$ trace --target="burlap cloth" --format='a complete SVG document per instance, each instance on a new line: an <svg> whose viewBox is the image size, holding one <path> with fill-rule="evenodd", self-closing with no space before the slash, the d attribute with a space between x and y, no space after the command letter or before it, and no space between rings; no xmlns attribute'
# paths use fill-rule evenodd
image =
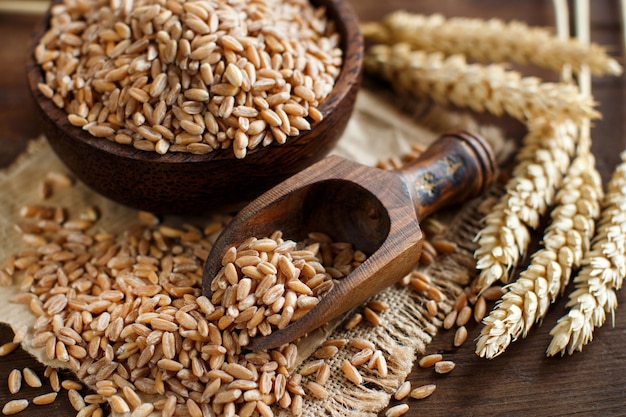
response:
<svg viewBox="0 0 626 417"><path fill-rule="evenodd" d="M446 297L439 305L440 315L431 319L425 312L426 297L408 288L392 286L375 297L392 306L381 314L383 324L379 326L361 325L350 331L345 330L339 320L323 332L313 335L300 344L301 359L306 362L306 358L319 343L327 338L351 338L359 337L369 340L386 354L389 372L386 378L362 371L365 383L359 386L348 381L341 371L341 362L355 352L345 348L329 361L332 376L326 386L332 395L323 402L307 396L304 406L304 416L335 415L373 416L387 405L393 392L406 378L418 354L423 353L440 326L444 315L451 309L454 298L473 275L474 268L472 239L479 226L480 215L475 208L481 201L474 200L461 207L449 223L448 238L458 243L458 248L452 256L441 257L427 269ZM398 105L398 100L389 93L362 89L358 97L354 113L342 138L333 153L352 159L367 165L373 165L379 160L407 153L413 143L428 144L444 131L458 129L467 129L478 131L490 141L501 160L507 155L512 146L510 141L504 140L500 131L495 127L478 126L470 117L450 112L429 103L418 103L403 101L402 110ZM42 137L33 141L27 151L9 168L0 172L0 261L17 251L22 243L19 234L13 227L20 219L20 207L41 202L38 189L43 178L51 171L67 172ZM98 206L102 215L96 226L107 232L122 231L137 220L137 211L110 201L78 182L71 189L57 190L46 204L57 204L68 208L70 215L76 215L89 206ZM32 325L36 318L25 305L12 302L14 295L20 291L18 285L0 290L0 320L16 329L24 325ZM33 349L30 344L32 335L29 331L23 342L23 347L44 364L62 367L63 363L52 363L44 358L43 350Z"/></svg>

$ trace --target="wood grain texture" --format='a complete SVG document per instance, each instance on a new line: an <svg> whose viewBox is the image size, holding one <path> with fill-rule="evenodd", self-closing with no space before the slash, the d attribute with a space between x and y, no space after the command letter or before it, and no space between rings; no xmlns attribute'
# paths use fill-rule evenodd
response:
<svg viewBox="0 0 626 417"><path fill-rule="evenodd" d="M356 16L350 4L337 0L318 0L319 4L327 8L330 17L334 20L345 51L344 65L333 89L319 108L324 117L321 121L312 123L312 129L289 139L286 145L274 144L249 151L244 159L237 159L231 149L217 150L205 155L172 152L162 155L94 137L80 128L71 125L64 110L58 108L38 90L37 86L43 79L43 74L31 54L27 55L28 86L36 105L46 137L59 158L72 170L75 175L93 189L113 200L132 207L163 214L190 214L195 215L238 208L272 186L326 156L334 146L346 127L352 111L360 83L363 52L363 42ZM48 17L46 15L38 24L30 46L33 51L37 40L46 29Z"/></svg>
<svg viewBox="0 0 626 417"><path fill-rule="evenodd" d="M490 361L479 358L474 354L472 341L479 333L479 325L468 325L469 334L467 342L460 348L453 348L453 332L442 331L428 347L428 353L440 351L458 364L449 375L437 375L430 369L414 369L409 378L414 386L435 382L437 390L426 400L408 400L411 408L407 416L626 416L626 373L623 369L626 365L626 297L623 290L618 296L619 304L613 327L610 322L595 332L593 342L581 352L569 357L546 358L544 353L550 340L548 333L555 321L565 312L566 299L562 298L551 307L543 325L533 328L527 339L512 344L503 356ZM7 40L0 49L0 166L6 166L25 148L27 141L39 133L33 106L29 102L24 73L25 47L36 18L0 15L0 36ZM361 19L380 19L384 14L399 8L425 13L440 12L449 16L501 17L505 19L520 19L536 25L552 26L554 21L552 2L547 0L508 1L503 0L390 0L383 2L375 0L350 0ZM593 93L604 118L595 122L592 130L593 148L602 177L606 182L619 159L619 152L626 148L626 90L623 77L594 79ZM592 0L592 39L607 46L619 57L620 46L618 2L613 0ZM27 355L14 352L10 357L0 358L0 406L11 397L6 388L6 378L13 367L29 366L36 370L38 364ZM69 403L60 396L55 405L32 407L19 415L35 417L54 415L65 416L74 415ZM518 124L505 121L504 126L513 138L521 138L523 131ZM10 332L0 337L0 342L11 339Z"/></svg>

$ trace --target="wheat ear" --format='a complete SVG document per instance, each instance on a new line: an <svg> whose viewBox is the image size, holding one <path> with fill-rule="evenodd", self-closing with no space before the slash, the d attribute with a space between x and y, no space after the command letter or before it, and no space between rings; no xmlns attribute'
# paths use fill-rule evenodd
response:
<svg viewBox="0 0 626 417"><path fill-rule="evenodd" d="M582 262L582 268L574 279L575 289L569 296L569 312L560 319L550 333L553 336L546 353L550 356L560 353L579 351L592 339L594 329L603 325L607 313L613 315L617 304L616 290L620 289L626 273L626 151L621 155L621 162L615 170L607 186L607 192L603 201L601 216L597 226L597 233L593 239L591 249L585 256Z"/></svg>
<svg viewBox="0 0 626 417"><path fill-rule="evenodd" d="M386 16L381 23L366 23L362 25L364 36L376 42L390 44L404 42L409 43L413 48L431 52L439 51L448 55L461 54L476 60L486 62L506 62L513 61L524 64L531 64L553 70L560 71L566 63L576 69L586 64L594 75L620 75L623 69L618 62L607 54L604 48L596 44L584 44L572 38L560 39L547 29L538 27L531 27L524 23L517 21L506 22L496 19L487 20L461 17L447 18L438 14L428 16L401 11L396 11Z"/></svg>
<svg viewBox="0 0 626 417"><path fill-rule="evenodd" d="M378 44L368 48L364 62L366 70L387 80L398 91L412 94L418 97L428 97L442 105L453 104L460 107L466 107L478 112L489 112L497 116L507 114L524 122L530 119L545 118L559 121L566 119L595 118L600 115L594 108L593 100L580 94L576 86L559 83L545 83L534 77L523 77L518 72L506 70L504 66L496 64L485 66L477 64L468 64L463 56L457 55L446 57L442 54L411 50L410 44L403 43L391 45Z"/></svg>
<svg viewBox="0 0 626 417"><path fill-rule="evenodd" d="M570 278L573 269L579 266L583 255L589 248L591 238L594 232L594 222L600 212L599 200L602 195L602 184L600 176L595 167L595 160L591 153L584 151L572 163L555 200L556 207L551 213L551 224L546 228L543 238L544 248L534 253L530 265L522 272L517 280L506 287L507 291L488 316L483 320L484 326L477 341L476 352L479 356L490 359L502 353L511 342L521 337L525 337L533 324L543 318L547 312L549 306L563 290Z"/></svg>
<svg viewBox="0 0 626 417"><path fill-rule="evenodd" d="M547 207L553 203L556 191L561 185L564 176L570 166L570 155L574 153L577 134L577 127L570 121L555 123L543 119L530 121L528 125L529 131L517 156L518 161L511 178L506 185L505 192L493 209L484 219L485 227L478 232L475 239L478 245L475 252L476 266L480 272L475 283L478 292L483 291L497 281L508 282L510 270L517 265L521 257L525 252L530 241L529 229L538 227L541 216L547 211Z"/></svg>

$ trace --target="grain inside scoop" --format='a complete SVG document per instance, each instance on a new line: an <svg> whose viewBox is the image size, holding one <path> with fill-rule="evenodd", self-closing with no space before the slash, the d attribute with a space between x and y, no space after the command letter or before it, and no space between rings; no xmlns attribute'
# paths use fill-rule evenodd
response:
<svg viewBox="0 0 626 417"><path fill-rule="evenodd" d="M203 275L203 293L212 298L211 283L222 267L221 261L225 251L251 237L265 237L278 229L291 239L302 240L311 231L326 233L335 240L353 243L369 257L346 277L337 282L312 310L283 329L277 330L266 336L254 338L248 347L255 350L273 348L295 340L363 302L386 287L398 281L415 267L421 253L423 236L418 222L441 207L452 205L480 195L493 182L496 166L492 150L483 138L465 131L442 135L417 160L398 171L386 171L366 166L335 156L330 156L295 175L263 194L240 211L219 236L205 264Z"/></svg>

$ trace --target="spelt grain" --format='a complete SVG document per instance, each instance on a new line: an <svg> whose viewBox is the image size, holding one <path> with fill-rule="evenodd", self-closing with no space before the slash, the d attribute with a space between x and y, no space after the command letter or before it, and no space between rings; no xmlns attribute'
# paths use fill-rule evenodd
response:
<svg viewBox="0 0 626 417"><path fill-rule="evenodd" d="M383 301L379 300L371 300L367 302L367 307L374 311L379 313L384 311L388 309L389 308L389 304ZM354 253L352 253L349 258L347 262L350 262L353 258L354 260Z"/></svg>
<svg viewBox="0 0 626 417"><path fill-rule="evenodd" d="M65 389L69 391L72 390L79 391L83 389L83 385L76 381L68 379L61 381L61 386Z"/></svg>
<svg viewBox="0 0 626 417"><path fill-rule="evenodd" d="M481 322L484 317L487 309L486 300L483 292L483 295L477 298L476 302L474 306L474 320L477 322Z"/></svg>
<svg viewBox="0 0 626 417"><path fill-rule="evenodd" d="M363 308L363 315L366 320L367 321L371 324L375 326L379 326L382 324L382 320L380 316L375 312L368 307Z"/></svg>
<svg viewBox="0 0 626 417"><path fill-rule="evenodd" d="M59 392L61 387L59 379L58 372L57 371L53 369L50 374L49 378L49 382L53 391L58 392Z"/></svg>
<svg viewBox="0 0 626 417"><path fill-rule="evenodd" d="M73 389L69 389L68 392L68 398L72 406L76 411L80 411L82 409L86 407L86 405L82 396L79 392Z"/></svg>
<svg viewBox="0 0 626 417"><path fill-rule="evenodd" d="M22 370L23 378L24 382L29 386L34 388L38 388L42 386L42 382L41 380L33 370L27 367Z"/></svg>
<svg viewBox="0 0 626 417"><path fill-rule="evenodd" d="M438 311L437 303L433 300L428 300L426 303L426 307L428 316L430 317L434 317L437 315Z"/></svg>
<svg viewBox="0 0 626 417"><path fill-rule="evenodd" d="M408 404L399 404L394 406L393 406L386 410L385 413L385 417L397 417L401 416L405 414L409 411L409 407Z"/></svg>
<svg viewBox="0 0 626 417"><path fill-rule="evenodd" d="M33 398L32 403L38 405L47 405L52 403L56 400L57 394L57 392L53 392L45 394L39 395Z"/></svg>
<svg viewBox="0 0 626 417"><path fill-rule="evenodd" d="M463 326L467 324L472 316L472 309L473 308L468 305L466 305L460 310L458 314L455 322L457 326Z"/></svg>
<svg viewBox="0 0 626 417"><path fill-rule="evenodd" d="M436 388L436 384L428 384L416 388L411 391L410 393L410 397L414 399L423 399L429 397L434 392Z"/></svg>
<svg viewBox="0 0 626 417"><path fill-rule="evenodd" d="M320 400L325 400L329 398L330 397L330 393L321 385L313 381L309 381L308 383L307 381L306 387L311 395Z"/></svg>
<svg viewBox="0 0 626 417"><path fill-rule="evenodd" d="M369 348L364 348L366 349L361 350L353 355L350 361L354 366L358 366L362 365L366 363L370 360L374 353L374 350Z"/></svg>
<svg viewBox="0 0 626 417"><path fill-rule="evenodd" d="M418 365L422 368L428 368L433 366L437 363L443 360L443 356L440 354L430 354L425 356L424 356L418 361Z"/></svg>
<svg viewBox="0 0 626 417"><path fill-rule="evenodd" d="M342 361L342 369L345 376L352 382L358 385L363 384L363 378L357 369L347 360Z"/></svg>
<svg viewBox="0 0 626 417"><path fill-rule="evenodd" d="M9 391L11 394L15 394L19 392L21 388L22 376L22 372L18 369L14 369L9 373L8 380L8 387Z"/></svg>
<svg viewBox="0 0 626 417"><path fill-rule="evenodd" d="M405 399L410 393L412 389L410 381L404 381L398 388L395 392L394 395L394 399L398 400L399 401Z"/></svg>
<svg viewBox="0 0 626 417"><path fill-rule="evenodd" d="M464 343L467 338L467 330L465 326L460 326L455 333L453 345L454 344L455 347L459 347Z"/></svg>
<svg viewBox="0 0 626 417"><path fill-rule="evenodd" d="M315 377L315 382L323 387L329 379L330 377L330 368L328 364L327 363L323 363L318 370Z"/></svg>
<svg viewBox="0 0 626 417"><path fill-rule="evenodd" d="M440 360L434 364L436 374L437 373L442 374L446 374L450 372L454 369L455 365L456 364L452 361L446 360Z"/></svg>
<svg viewBox="0 0 626 417"><path fill-rule="evenodd" d="M451 329L453 327L457 320L458 312L455 310L451 310L446 316L444 319L443 324L443 328L447 330L447 329Z"/></svg>
<svg viewBox="0 0 626 417"><path fill-rule="evenodd" d="M503 287L501 286L491 286L482 292L481 295L486 301L494 301L498 299L503 296L505 292Z"/></svg>
<svg viewBox="0 0 626 417"><path fill-rule="evenodd" d="M130 412L130 408L126 402L121 396L117 395L112 395L108 400L112 410L117 413L128 413Z"/></svg>
<svg viewBox="0 0 626 417"><path fill-rule="evenodd" d="M19 343L13 342L8 342L0 346L0 357L5 356L9 354L19 347Z"/></svg>
<svg viewBox="0 0 626 417"><path fill-rule="evenodd" d="M24 410L28 407L29 401L25 399L19 399L17 400L9 400L3 407L1 412L5 415L11 415L16 414Z"/></svg>

